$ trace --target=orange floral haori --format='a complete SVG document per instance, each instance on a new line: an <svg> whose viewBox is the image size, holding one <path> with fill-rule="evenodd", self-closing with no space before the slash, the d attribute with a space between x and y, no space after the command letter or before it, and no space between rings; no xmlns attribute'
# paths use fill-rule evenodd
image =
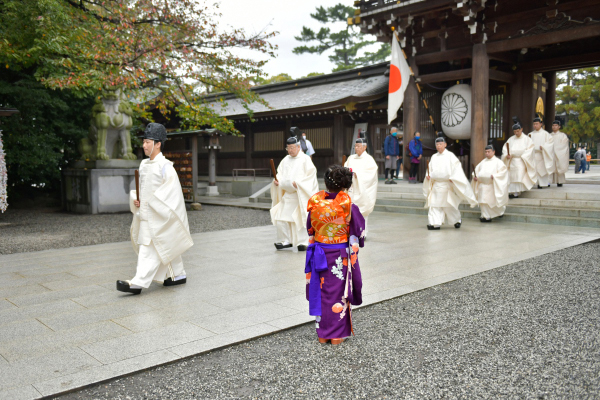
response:
<svg viewBox="0 0 600 400"><path fill-rule="evenodd" d="M311 214L311 223L314 230L314 240L321 243L331 244L335 244L348 242L348 224L351 218L351 211L352 205L350 196L341 190L333 200L326 199L326 191L320 191L310 198L307 209Z"/></svg>

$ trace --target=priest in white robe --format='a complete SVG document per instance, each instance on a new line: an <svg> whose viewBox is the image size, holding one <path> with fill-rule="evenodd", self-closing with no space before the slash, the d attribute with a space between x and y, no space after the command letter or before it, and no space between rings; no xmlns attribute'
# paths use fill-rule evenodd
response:
<svg viewBox="0 0 600 400"><path fill-rule="evenodd" d="M491 222L493 218L500 217L504 214L508 200L508 171L505 164L499 158L495 157L495 151L493 145L488 145L485 149L485 158L475 168L473 175L472 186L481 210L480 222Z"/></svg>
<svg viewBox="0 0 600 400"><path fill-rule="evenodd" d="M567 135L560 131L561 123L559 120L555 120L552 125L552 135L554 147L554 156L555 170L551 177L552 183L556 183L558 187L562 187L565 182L565 173L567 172L569 165L569 139Z"/></svg>
<svg viewBox="0 0 600 400"><path fill-rule="evenodd" d="M454 154L446 149L446 143L444 137L438 137L435 142L437 153L432 156L427 168L426 179L423 185L423 191L426 198L425 208L429 208L427 229L432 230L437 230L446 222L458 229L462 222L459 206L463 201L469 203L472 208L478 205L471 186L465 175L460 162Z"/></svg>
<svg viewBox="0 0 600 400"><path fill-rule="evenodd" d="M140 190L138 202L135 190L130 192L130 208L134 216L130 230L131 240L138 257L136 273L132 280L117 280L117 290L137 294L141 293L142 288L148 288L153 280L166 286L186 284L186 276L181 255L193 245L189 230L187 215L180 181L172 163L164 157L161 151L164 143L167 139L165 126L157 123L150 123L146 128L143 139L143 150L150 159L144 159L140 165Z"/></svg>
<svg viewBox="0 0 600 400"><path fill-rule="evenodd" d="M537 185L539 189L549 186L549 179L555 170L554 153L554 145L552 135L542 128L542 120L538 117L536 117L533 122L534 130L529 135L534 144L536 169L536 177Z"/></svg>
<svg viewBox="0 0 600 400"><path fill-rule="evenodd" d="M357 205L365 220L365 238L368 233L368 217L373 210L377 198L378 178L378 168L377 164L371 155L367 151L367 143L361 132L361 136L356 140L354 148L355 154L349 156L344 166L351 169L353 176L352 186L348 192L351 198L353 203Z"/></svg>
<svg viewBox="0 0 600 400"><path fill-rule="evenodd" d="M533 186L536 180L536 174L534 150L534 144L531 138L523 133L522 127L519 123L515 123L512 128L514 135L507 140L503 147L501 159L507 167L509 178L509 198L517 198L522 192L530 190Z"/></svg>
<svg viewBox="0 0 600 400"><path fill-rule="evenodd" d="M280 163L277 170L277 175L271 187L272 207L270 211L272 221L277 229L277 240L274 246L279 250L292 247L294 251L305 251L308 246L308 238L306 223L308 214L307 207L309 198L319 191L316 169L310 157L301 151L301 145L297 135L288 138L286 147L288 154Z"/></svg>

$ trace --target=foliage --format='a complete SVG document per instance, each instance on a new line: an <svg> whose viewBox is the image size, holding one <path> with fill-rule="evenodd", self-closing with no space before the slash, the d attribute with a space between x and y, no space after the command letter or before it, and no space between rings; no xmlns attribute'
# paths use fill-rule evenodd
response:
<svg viewBox="0 0 600 400"><path fill-rule="evenodd" d="M558 113L567 112L567 124L562 130L569 135L571 140L575 143L600 140L600 67L594 67L568 71L558 77L558 85L561 85L557 91L557 104L556 109Z"/></svg>
<svg viewBox="0 0 600 400"><path fill-rule="evenodd" d="M310 73L303 77L301 78L308 78L313 77L325 75L323 74L325 73L313 72L311 73Z"/></svg>
<svg viewBox="0 0 600 400"><path fill-rule="evenodd" d="M289 74L285 73L281 73L281 74L276 75L264 80L262 84L267 84L278 83L293 80L293 79Z"/></svg>
<svg viewBox="0 0 600 400"><path fill-rule="evenodd" d="M33 186L43 188L55 193L60 193L60 170L79 157L77 148L79 141L87 134L94 98L77 96L69 90L53 90L45 87L34 79L32 68L24 71L4 71L0 79L0 106L17 108L20 112L11 116L0 119L0 127L3 131L4 144L9 182L8 193L12 196L17 193L26 194Z"/></svg>
<svg viewBox="0 0 600 400"><path fill-rule="evenodd" d="M361 50L375 42L366 39L357 26L346 24L347 18L354 16L354 9L339 2L334 6L326 8L322 6L317 7L316 12L311 14L312 18L329 27L322 27L316 34L311 28L303 26L300 36L295 36L296 40L303 42L318 42L312 46L303 45L293 49L294 54L315 53L321 54L333 48L333 54L329 56L329 60L335 64L334 72L371 64L387 60L392 52L390 44L382 44L376 52L365 52L362 56L358 55ZM332 33L330 25L341 22L345 24L345 28Z"/></svg>
<svg viewBox="0 0 600 400"><path fill-rule="evenodd" d="M275 47L268 42L276 32L248 35L238 28L224 33L219 30L216 22L220 15L200 0L6 0L0 0L0 63L4 68L17 70L37 65L34 76L46 86L55 89L68 89L81 96L93 94L114 87L120 87L131 96L141 100L152 98L156 101L161 112L168 116L168 110L176 110L187 128L211 126L224 131L236 132L232 122L218 115L220 108L214 109L202 100L202 94L208 89L212 92L230 92L240 98L250 114L248 104L257 101L265 104L264 100L250 90L249 77L261 76L265 61L256 61L235 55L238 48L250 49L274 57Z"/></svg>

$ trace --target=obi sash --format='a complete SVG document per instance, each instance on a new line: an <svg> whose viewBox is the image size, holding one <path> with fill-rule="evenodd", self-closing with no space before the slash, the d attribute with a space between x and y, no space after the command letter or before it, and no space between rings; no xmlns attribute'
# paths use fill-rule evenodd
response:
<svg viewBox="0 0 600 400"><path fill-rule="evenodd" d="M309 315L314 316L322 316L321 301L321 295L319 273L328 269L327 261L325 253L323 249L343 249L348 247L348 243L330 244L325 244L317 242L308 245L306 256L305 273L311 273L309 285Z"/></svg>

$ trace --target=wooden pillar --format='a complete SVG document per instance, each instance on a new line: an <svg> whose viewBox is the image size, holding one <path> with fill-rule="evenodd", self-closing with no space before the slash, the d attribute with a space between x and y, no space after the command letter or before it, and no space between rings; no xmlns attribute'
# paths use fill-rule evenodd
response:
<svg viewBox="0 0 600 400"><path fill-rule="evenodd" d="M209 141L208 152L209 150L208 159L209 185L207 189L207 195L211 196L215 196L219 195L218 188L216 182L217 156L217 152L220 148L219 142L219 138L218 134L215 134L210 137Z"/></svg>
<svg viewBox="0 0 600 400"><path fill-rule="evenodd" d="M537 99L535 95L533 86L534 84L534 72L525 72L523 79L522 107L521 112L521 119L524 133L530 133L533 129L533 119L535 116L535 107Z"/></svg>
<svg viewBox="0 0 600 400"><path fill-rule="evenodd" d="M419 93L414 78L411 78L404 95L403 108L403 122L404 132L403 141L404 145L403 168L403 180L408 182L410 168L411 166L410 157L408 157L408 149L410 141L414 138L414 133L420 129L420 114ZM414 60L414 58L409 59L409 63L415 75L418 76L418 69Z"/></svg>
<svg viewBox="0 0 600 400"><path fill-rule="evenodd" d="M192 151L192 179L193 187L192 198L194 203L197 202L197 197L198 175L198 135L193 135L191 139Z"/></svg>
<svg viewBox="0 0 600 400"><path fill-rule="evenodd" d="M546 100L545 107L545 119L544 123L547 131L550 131L552 122L555 120L556 108L556 83L557 81L556 72L548 72L543 75L546 78L547 82Z"/></svg>
<svg viewBox="0 0 600 400"><path fill-rule="evenodd" d="M506 140L513 135L512 125L514 124L512 117L517 116L523 121L522 107L523 101L523 94L524 90L523 85L524 74L521 70L515 73L515 78L514 82L510 85L509 102L509 117Z"/></svg>
<svg viewBox="0 0 600 400"><path fill-rule="evenodd" d="M251 128L251 123L246 123L244 131L244 136L245 134L244 141L245 154L246 168L252 168L253 163L252 159L253 143L253 136Z"/></svg>
<svg viewBox="0 0 600 400"><path fill-rule="evenodd" d="M471 116L470 163L476 165L483 160L485 147L488 143L489 133L489 60L485 44L476 44L473 46L472 69L472 99L471 104L472 112Z"/></svg>
<svg viewBox="0 0 600 400"><path fill-rule="evenodd" d="M343 115L335 114L333 117L332 144L333 150L334 150L333 161L334 164L341 164L344 152L348 150L343 147L345 142L344 137L344 132Z"/></svg>

